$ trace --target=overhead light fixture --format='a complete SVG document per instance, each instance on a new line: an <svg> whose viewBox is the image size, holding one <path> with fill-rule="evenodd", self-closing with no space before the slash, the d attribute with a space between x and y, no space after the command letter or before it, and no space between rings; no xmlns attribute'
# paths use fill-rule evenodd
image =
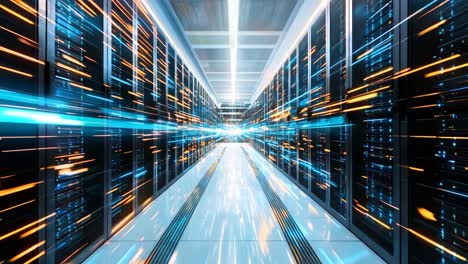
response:
<svg viewBox="0 0 468 264"><path fill-rule="evenodd" d="M228 9L229 31L230 53L231 80L232 103L236 98L236 82L237 60L238 34L239 12L239 0L228 0Z"/></svg>

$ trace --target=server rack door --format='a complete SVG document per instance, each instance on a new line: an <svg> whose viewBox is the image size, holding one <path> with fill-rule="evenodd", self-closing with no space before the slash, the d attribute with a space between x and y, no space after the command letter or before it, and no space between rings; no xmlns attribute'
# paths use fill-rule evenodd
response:
<svg viewBox="0 0 468 264"><path fill-rule="evenodd" d="M94 125L86 123L87 118L100 118L102 109L109 103L103 84L103 28L102 1L95 1L94 6L67 0L49 2L48 18L55 27L49 30L48 60L51 64L50 77L51 81L47 97L64 103L59 107L49 105L48 111L56 111L62 121L61 123L47 125L46 156L47 164L45 169L47 178L55 180L47 186L47 198L49 208L53 208L55 215L50 220L48 232L54 235L54 245L48 245L48 259L55 262L70 261L78 253L104 236L104 200L105 138L101 136L106 128L103 123Z"/></svg>
<svg viewBox="0 0 468 264"><path fill-rule="evenodd" d="M183 65L180 57L176 57L177 62L176 81L176 102L175 107L177 116L176 117L176 122L178 126L182 126L184 121L184 107L185 107L183 99ZM178 129L177 134L176 141L177 139L176 157L177 163L176 168L176 172L179 176L183 171L183 150L184 152L183 143L183 133L184 133L182 129Z"/></svg>
<svg viewBox="0 0 468 264"><path fill-rule="evenodd" d="M38 1L32 0L22 1L23 6L18 5L14 2L6 1L1 2L3 7L0 11L0 70L0 129L0 182L1 189L0 202L0 238L0 262L9 262L17 259L24 262L36 258L41 262L45 257L45 238L43 233L46 214L44 210L45 205L40 197L45 191L44 175L39 169L45 165L39 162L45 153L39 148L44 146L40 136L43 136L41 125L36 122L18 122L19 116L15 117L6 115L6 112L21 114L22 107L36 107L33 103L42 93L42 89L38 83L40 79L39 75L45 65L44 60L41 56L39 48L43 49L39 36L46 31L37 14L39 6ZM34 222L42 228L29 230L11 236L11 232ZM20 253L36 245L37 248L21 258L17 257ZM10 10L16 12L18 16L13 15ZM19 107L10 107L12 104Z"/></svg>
<svg viewBox="0 0 468 264"><path fill-rule="evenodd" d="M287 132L288 136L287 152L287 157L289 158L288 167L289 175L292 179L296 180L298 179L297 172L297 162L298 154L297 152L298 136L296 128L298 103L297 93L298 65L298 51L296 48L290 56L289 69L290 73L289 74L290 81L289 88L287 92L288 94L287 109L289 109L289 115L287 118L288 122L286 126L288 130Z"/></svg>
<svg viewBox="0 0 468 264"><path fill-rule="evenodd" d="M410 263L465 263L468 251L467 236L468 227L467 170L468 145L465 134L468 128L466 100L468 93L466 84L468 80L467 62L468 58L468 45L466 21L468 6L468 1L409 1L409 34L408 53L403 55L409 58L409 67L394 77L400 80L408 79L408 85L402 89L408 93L403 97L408 107L407 142L407 164L402 164L407 171L408 177L408 225L402 227L408 238L408 258L404 260Z"/></svg>
<svg viewBox="0 0 468 264"><path fill-rule="evenodd" d="M162 124L166 126L168 109L167 108L167 88L166 86L167 82L166 78L168 73L167 60L167 49L166 38L158 28L157 35L158 40L157 43L157 58L158 62L157 66L157 73L158 79L157 83L158 117L158 121ZM162 190L166 186L168 182L167 177L167 161L166 157L167 153L167 135L166 131L162 131L158 137L157 142L157 148L158 150L157 155L158 177L158 191Z"/></svg>
<svg viewBox="0 0 468 264"><path fill-rule="evenodd" d="M157 119L157 109L154 91L154 64L155 58L154 54L155 32L155 25L146 10L138 3L136 11L138 19L137 26L138 30L137 37L137 64L138 66L136 76L137 89L134 98L135 105L140 113L141 112L147 117L141 118L146 121L155 122ZM155 130L139 130L137 134L137 142L136 149L137 153L136 168L136 173L137 203L140 209L151 201L154 193L155 163L154 150L156 147L156 138L159 132Z"/></svg>
<svg viewBox="0 0 468 264"><path fill-rule="evenodd" d="M394 20L393 11L393 1L371 0L358 0L353 2L352 47L352 89L347 91L347 103L345 111L349 115L349 119L354 128L352 141L353 145L353 174L352 199L353 203L352 218L352 224L359 230L384 249L388 256L387 259L394 254L395 223L397 222L397 210L395 206L395 195L394 174L396 141L393 137L393 129L395 122L392 110L394 106L395 96L391 77L394 65L393 54L393 33L392 29Z"/></svg>
<svg viewBox="0 0 468 264"><path fill-rule="evenodd" d="M171 126L174 126L176 122L175 115L175 106L176 102L175 83L176 65L175 58L175 51L170 44L167 44L168 48L167 67L168 65L167 76L167 102L168 116L167 120ZM176 175L176 164L177 160L176 153L176 136L175 131L172 130L167 133L168 142L167 143L167 158L166 156L168 166L167 170L168 180L169 182L175 179Z"/></svg>
<svg viewBox="0 0 468 264"><path fill-rule="evenodd" d="M306 189L309 189L310 179L310 169L308 165L309 163L310 144L309 133L307 128L307 123L309 118L308 103L310 99L309 93L309 81L308 83L309 75L309 38L307 33L299 43L298 54L298 69L299 67L298 92L297 103L298 109L297 113L298 119L297 123L299 128L298 131L298 183Z"/></svg>
<svg viewBox="0 0 468 264"><path fill-rule="evenodd" d="M189 85L189 77L187 67L184 65L183 69L184 79L183 97L184 105L184 113L185 119L184 124L189 127L189 116L188 114L190 109L190 105L189 100L190 100ZM183 162L184 170L186 170L189 166L189 152L190 154L189 145L189 133L188 130L186 134L184 131L183 141L183 145L184 149L183 154Z"/></svg>
<svg viewBox="0 0 468 264"><path fill-rule="evenodd" d="M112 35L111 46L112 48L110 98L112 102L109 109L113 112L120 113L124 112L131 113L134 106L132 93L134 84L133 76L134 72L133 57L134 48L133 15L133 1L125 0L123 1L111 0L111 21ZM120 228L133 216L134 212L133 200L135 199L133 191L134 187L134 133L133 129L118 127L110 127L112 152L111 157L111 189L109 194L111 202L111 216L112 234Z"/></svg>
<svg viewBox="0 0 468 264"><path fill-rule="evenodd" d="M345 99L346 71L346 0L331 0L329 6L329 44L330 48L329 79L330 101L332 104L337 103L335 107L336 111L333 115L341 117L344 121L343 104L338 104ZM347 175L347 144L350 140L348 133L349 129L345 124L330 128L330 138L329 142L330 146L330 207L343 217L347 217L348 197L348 185L349 179Z"/></svg>
<svg viewBox="0 0 468 264"><path fill-rule="evenodd" d="M310 93L311 99L309 104L310 118L312 123L316 122L320 122L327 113L322 111L322 106L329 102L329 95L326 90L326 36L325 13L323 10L311 28L310 35L310 49L309 53L310 67ZM310 130L310 158L311 182L310 189L313 194L321 200L325 202L327 189L329 188L329 170L328 172L329 149L327 149L328 140L327 129L320 126L316 126Z"/></svg>

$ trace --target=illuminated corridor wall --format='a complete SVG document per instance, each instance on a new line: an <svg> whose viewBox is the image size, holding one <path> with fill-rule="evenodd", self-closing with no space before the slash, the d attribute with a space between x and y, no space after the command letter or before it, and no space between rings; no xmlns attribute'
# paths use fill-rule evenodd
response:
<svg viewBox="0 0 468 264"><path fill-rule="evenodd" d="M244 136L273 163L385 259L393 263L460 263L466 262L467 242L467 158L468 153L467 132L468 61L466 15L468 11L468 2L459 0L409 1L357 0L331 0L325 9L317 15L312 25L282 65L277 65L278 70L245 115Z"/></svg>
<svg viewBox="0 0 468 264"><path fill-rule="evenodd" d="M34 263L57 263L81 260L122 227L193 164L210 150L218 137L211 128L217 127L219 122L216 106L200 83L187 67L139 1L124 0L44 1L0 1L0 249L3 262Z"/></svg>

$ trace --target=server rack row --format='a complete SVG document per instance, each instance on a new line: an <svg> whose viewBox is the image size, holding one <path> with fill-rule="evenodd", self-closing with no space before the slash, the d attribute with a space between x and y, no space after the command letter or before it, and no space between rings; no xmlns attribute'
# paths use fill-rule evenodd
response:
<svg viewBox="0 0 468 264"><path fill-rule="evenodd" d="M457 0L411 1L353 0L331 0L323 11L317 16L310 29L246 113L243 126L253 145L273 163L387 261L393 263L464 263L467 257L467 215L466 154L468 149L466 133L467 127L467 42L466 15L468 11L468 2Z"/></svg>
<svg viewBox="0 0 468 264"><path fill-rule="evenodd" d="M123 226L212 148L219 136L211 131L220 123L215 104L204 88L175 51L171 44L139 0L87 0L79 1L13 0L0 3L0 141L0 263L63 263L82 260Z"/></svg>

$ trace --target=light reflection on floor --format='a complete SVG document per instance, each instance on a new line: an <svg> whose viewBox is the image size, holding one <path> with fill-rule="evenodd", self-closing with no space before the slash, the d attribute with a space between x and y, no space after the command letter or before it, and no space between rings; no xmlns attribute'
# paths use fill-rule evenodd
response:
<svg viewBox="0 0 468 264"><path fill-rule="evenodd" d="M379 257L342 225L262 157L246 144L236 143L223 143L227 148L225 153L190 221L171 259L172 263L294 263L293 259L269 204L260 186L251 171L242 150L243 145L265 175L288 209L323 263L384 263ZM142 263L146 258L183 203L214 160L222 147L218 148L197 165L171 187L108 242L92 255L85 263Z"/></svg>

